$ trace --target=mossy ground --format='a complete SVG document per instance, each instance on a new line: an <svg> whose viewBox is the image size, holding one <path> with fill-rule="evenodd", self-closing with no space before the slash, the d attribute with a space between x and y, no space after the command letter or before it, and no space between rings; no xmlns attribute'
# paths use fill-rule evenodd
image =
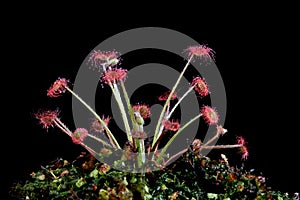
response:
<svg viewBox="0 0 300 200"><path fill-rule="evenodd" d="M150 199L158 200L171 199L218 199L222 200L243 199L295 199L292 194L287 194L280 191L273 191L266 181L266 178L249 170L230 166L226 159L222 158L213 160L208 157L202 157L190 151L181 156L176 162L161 170L152 172L148 172L143 175L118 171L105 164L101 163L89 154L83 154L73 161L68 161L63 159L59 159L43 167L39 170L32 173L28 179L15 184L11 189L10 196L14 199L25 199L26 197L30 199L83 199L87 200L92 199Z"/></svg>

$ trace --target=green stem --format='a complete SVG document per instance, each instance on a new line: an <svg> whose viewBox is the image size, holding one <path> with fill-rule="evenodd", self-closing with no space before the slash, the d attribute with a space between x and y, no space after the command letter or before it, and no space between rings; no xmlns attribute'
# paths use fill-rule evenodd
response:
<svg viewBox="0 0 300 200"><path fill-rule="evenodd" d="M159 162L162 157L165 153L168 148L177 136L187 127L202 116L202 114L200 114L198 115L193 118L177 131L171 138L163 148L160 153L159 158L158 156L157 162Z"/></svg>
<svg viewBox="0 0 300 200"><path fill-rule="evenodd" d="M67 128L66 128L62 122L57 118L54 120L55 125L59 128L65 133L69 136L71 137L72 136L72 132Z"/></svg>
<svg viewBox="0 0 300 200"><path fill-rule="evenodd" d="M135 131L142 131L143 133L143 125L138 125L136 122L136 120L132 108L128 94L123 81L121 79L120 83L124 96L127 106L130 116L134 132ZM135 139L135 144L138 149L138 154L139 152L138 159L138 167L142 167L145 162L145 152L144 139Z"/></svg>
<svg viewBox="0 0 300 200"><path fill-rule="evenodd" d="M123 119L123 121L125 128L127 136L128 141L133 142L132 137L131 131L127 117L126 111L125 110L124 105L121 98L119 89L118 88L116 84L114 82L113 86L110 82L109 86L110 86L113 93L117 102L119 108Z"/></svg>
<svg viewBox="0 0 300 200"><path fill-rule="evenodd" d="M202 148L207 146L213 142L214 140L218 139L219 135L220 135L218 131L217 131L215 135L208 141L204 144L203 143Z"/></svg>
<svg viewBox="0 0 300 200"><path fill-rule="evenodd" d="M178 101L174 106L172 109L165 118L167 120L169 119L175 110L178 106L189 93L193 90L195 86L191 86L193 87L190 87L187 91ZM161 125L158 135L156 142L158 142L160 137L161 137L162 132L164 127L165 126Z"/></svg>
<svg viewBox="0 0 300 200"><path fill-rule="evenodd" d="M193 90L195 86L191 86L193 87L190 87L178 101L174 106L167 116L166 119L167 121L169 119L175 110L185 97Z"/></svg>
<svg viewBox="0 0 300 200"><path fill-rule="evenodd" d="M91 148L83 143L80 143L81 147L82 146L90 152L88 153L90 153L94 156L96 157L97 153Z"/></svg>
<svg viewBox="0 0 300 200"><path fill-rule="evenodd" d="M144 139L138 139L136 138L135 140L137 148L138 148L138 167L142 167L145 162L145 152ZM144 132L143 131L143 125L139 125L138 127L138 131Z"/></svg>
<svg viewBox="0 0 300 200"><path fill-rule="evenodd" d="M143 133L143 125L138 125L135 118L134 113L132 109L132 108L129 97L127 92L123 81L121 79L120 83L124 96L127 106L130 116L132 123L132 124L134 131L142 131ZM142 167L145 162L145 152L144 139L135 139L135 144L138 149L138 167Z"/></svg>
<svg viewBox="0 0 300 200"><path fill-rule="evenodd" d="M103 127L113 140L113 141L118 149L122 149L121 148L118 143L117 141L106 124L93 109L74 92L69 88L67 87L65 87L68 91L82 103L95 117L100 122Z"/></svg>
<svg viewBox="0 0 300 200"><path fill-rule="evenodd" d="M59 118L56 118L54 121L55 125L57 126L63 131L71 137L72 137L72 133L64 123L61 122ZM93 135L89 134L88 135L88 136L107 146L111 147L112 146L108 144L103 140ZM114 145L113 143L112 145Z"/></svg>
<svg viewBox="0 0 300 200"><path fill-rule="evenodd" d="M189 59L181 73L172 89L165 103L158 120L156 127L152 144L152 148L154 146L159 136L159 132L161 125L164 114L168 104L169 104L170 100L176 89L179 83L191 61L193 57L193 54Z"/></svg>
<svg viewBox="0 0 300 200"><path fill-rule="evenodd" d="M136 130L138 129L138 125L135 120L134 113L132 109L132 108L128 94L123 81L121 79L120 83L124 96L127 106L127 108L129 112L133 128L133 130L137 131Z"/></svg>
<svg viewBox="0 0 300 200"><path fill-rule="evenodd" d="M54 121L55 125L57 126L65 133L70 137L72 137L72 132L61 122L59 118L56 118ZM91 154L96 155L96 152L92 149L83 143L80 143L81 147L82 146L91 153Z"/></svg>
<svg viewBox="0 0 300 200"><path fill-rule="evenodd" d="M110 145L103 140L93 135L89 134L88 135L88 136L103 144L103 145L111 147L111 145Z"/></svg>
<svg viewBox="0 0 300 200"><path fill-rule="evenodd" d="M188 148L186 148L182 150L169 158L164 164L164 166L166 166L173 160L177 157L182 155L184 153L188 151Z"/></svg>

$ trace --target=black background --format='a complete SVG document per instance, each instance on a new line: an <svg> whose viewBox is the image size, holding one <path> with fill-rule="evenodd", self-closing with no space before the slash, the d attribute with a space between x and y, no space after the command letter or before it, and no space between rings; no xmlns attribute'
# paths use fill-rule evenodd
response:
<svg viewBox="0 0 300 200"><path fill-rule="evenodd" d="M39 166L59 157L74 159L84 149L73 144L69 138L56 129L43 130L33 116L34 112L41 108L61 108L64 122L74 129L71 110L71 95L65 95L57 99L49 99L46 95L46 91L57 77L64 77L74 80L78 69L85 58L93 48L110 36L129 29L148 26L163 27L176 30L191 37L200 43L206 44L216 51L216 63L222 76L226 90L228 107L225 125L229 132L219 143L233 142L236 135L241 135L247 140L250 153L249 159L243 163L247 168L252 168L266 176L270 186L274 189L286 192L299 192L297 182L300 178L298 171L299 167L296 161L299 156L298 138L299 131L298 124L299 116L298 77L296 70L298 64L292 54L292 47L297 47L293 35L293 26L281 19L280 15L260 15L256 18L245 18L242 11L225 20L220 17L209 19L204 16L181 16L181 21L167 16L165 20L160 19L156 20L152 19L137 23L136 18L114 20L102 14L81 19L80 15L76 17L55 18L53 12L49 17L44 17L43 12L31 15L23 15L14 20L7 22L4 30L6 34L3 38L7 46L3 59L6 64L2 68L2 85L3 115L1 139L1 165L3 169L0 174L1 191L6 192L11 184L23 178L28 178L30 172L39 169ZM233 150L226 153L233 163L241 165L240 156Z"/></svg>

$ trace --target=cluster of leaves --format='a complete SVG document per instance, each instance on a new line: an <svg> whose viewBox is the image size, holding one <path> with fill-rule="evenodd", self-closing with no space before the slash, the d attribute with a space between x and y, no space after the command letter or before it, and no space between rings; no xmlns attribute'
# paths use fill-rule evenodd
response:
<svg viewBox="0 0 300 200"><path fill-rule="evenodd" d="M158 200L173 199L218 199L222 200L239 199L253 199L257 200L264 199L274 199L283 200L296 198L286 193L271 190L267 185L265 177L255 174L249 170L230 166L225 156L218 160L212 160L208 157L202 157L189 150L179 158L176 162L164 169L152 172L148 172L144 174L122 172L111 168L107 165L99 162L89 154L82 154L75 160L71 162L61 159L49 164L38 171L31 174L31 178L22 183L17 183L11 190L10 196L16 199L87 199L150 199Z"/></svg>

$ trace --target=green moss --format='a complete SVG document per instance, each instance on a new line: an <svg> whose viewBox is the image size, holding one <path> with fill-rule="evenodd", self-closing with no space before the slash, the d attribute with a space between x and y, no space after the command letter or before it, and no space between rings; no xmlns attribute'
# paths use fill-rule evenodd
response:
<svg viewBox="0 0 300 200"><path fill-rule="evenodd" d="M201 199L234 200L253 199L257 200L262 199L278 199L283 200L290 199L294 199L291 194L286 194L280 191L274 191L267 185L265 177L253 173L242 168L232 167L224 160L212 160L207 157L201 157L190 152L188 152L173 164L162 170L147 173L143 176L140 174L121 172L108 167L99 162L90 155L81 156L80 159L70 162L60 159L49 165L34 173L25 181L17 183L13 186L10 192L11 197L17 199L28 197L32 199L83 199L87 200L92 199L151 199L155 200L176 199Z"/></svg>

